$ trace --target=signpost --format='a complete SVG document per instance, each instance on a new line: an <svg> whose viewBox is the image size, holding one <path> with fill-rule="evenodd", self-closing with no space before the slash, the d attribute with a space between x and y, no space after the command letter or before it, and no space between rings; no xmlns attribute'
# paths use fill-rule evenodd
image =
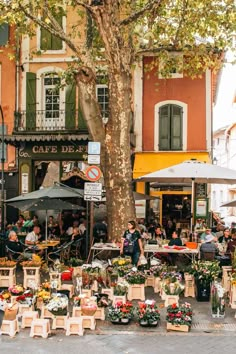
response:
<svg viewBox="0 0 236 354"><path fill-rule="evenodd" d="M102 174L100 168L96 166L92 165L93 166L88 167L85 172L86 177L91 181L94 182L98 181L101 177Z"/></svg>

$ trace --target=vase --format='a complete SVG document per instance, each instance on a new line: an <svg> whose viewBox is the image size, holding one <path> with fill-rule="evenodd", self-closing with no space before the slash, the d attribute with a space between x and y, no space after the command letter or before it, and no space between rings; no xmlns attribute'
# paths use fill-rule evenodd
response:
<svg viewBox="0 0 236 354"><path fill-rule="evenodd" d="M196 300L200 302L208 302L210 299L210 282L202 281L198 279L196 279Z"/></svg>

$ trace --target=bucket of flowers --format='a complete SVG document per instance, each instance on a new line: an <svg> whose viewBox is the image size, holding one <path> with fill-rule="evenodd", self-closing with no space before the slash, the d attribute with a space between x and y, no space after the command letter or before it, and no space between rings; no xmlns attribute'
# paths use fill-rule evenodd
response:
<svg viewBox="0 0 236 354"><path fill-rule="evenodd" d="M114 288L114 290L113 294L116 296L124 296L126 295L128 290L129 284L127 281L123 280L119 281L121 282L118 282Z"/></svg>
<svg viewBox="0 0 236 354"><path fill-rule="evenodd" d="M160 313L157 306L155 301L153 300L147 300L144 302L140 302L138 303L138 307L136 308L136 312L138 317L140 326L147 327L156 327L158 324L160 320Z"/></svg>
<svg viewBox="0 0 236 354"><path fill-rule="evenodd" d="M33 294L27 291L26 293L25 291L25 293L21 295L16 297L16 302L18 302L20 304L29 305L27 306L32 306L33 300L33 296L34 298Z"/></svg>
<svg viewBox="0 0 236 354"><path fill-rule="evenodd" d="M113 306L110 306L108 310L108 318L112 323L117 324L128 324L133 317L134 313L134 311L132 303L127 301L126 303L118 302Z"/></svg>
<svg viewBox="0 0 236 354"><path fill-rule="evenodd" d="M18 296L23 295L24 291L24 289L22 285L15 285L13 286L8 288L8 290L11 294L13 296Z"/></svg>
<svg viewBox="0 0 236 354"><path fill-rule="evenodd" d="M171 330L178 331L188 332L190 329L192 322L192 311L191 306L189 303L185 303L178 306L177 304L173 304L167 307L167 314L166 318L167 324L167 331Z"/></svg>
<svg viewBox="0 0 236 354"><path fill-rule="evenodd" d="M51 296L50 292L43 289L41 289L37 292L36 296L38 300L44 302L42 303L47 304L49 301Z"/></svg>
<svg viewBox="0 0 236 354"><path fill-rule="evenodd" d="M189 273L194 275L197 293L196 297L197 301L209 301L210 299L210 290L211 284L213 280L217 279L220 271L219 262L217 261L197 261L193 262L190 269L189 268Z"/></svg>
<svg viewBox="0 0 236 354"><path fill-rule="evenodd" d="M215 318L224 318L225 316L225 297L224 299L225 290L220 283L219 283L215 281L215 282L212 283L211 290L211 309L212 317Z"/></svg>
<svg viewBox="0 0 236 354"><path fill-rule="evenodd" d="M124 276L125 280L130 284L144 284L146 280L146 276L147 277L144 272L138 270L134 268L132 268L132 269L129 273Z"/></svg>
<svg viewBox="0 0 236 354"><path fill-rule="evenodd" d="M66 295L57 293L59 294L52 297L48 302L46 306L46 309L51 312L54 316L65 316L67 315L68 307L68 298Z"/></svg>

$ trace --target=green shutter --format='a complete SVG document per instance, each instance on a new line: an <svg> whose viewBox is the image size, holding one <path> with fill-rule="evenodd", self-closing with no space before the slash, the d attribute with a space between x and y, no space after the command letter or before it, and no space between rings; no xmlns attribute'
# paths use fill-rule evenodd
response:
<svg viewBox="0 0 236 354"><path fill-rule="evenodd" d="M75 129L75 124L76 108L75 104L76 100L76 89L75 84L73 84L66 87L66 106L65 123L66 129Z"/></svg>
<svg viewBox="0 0 236 354"><path fill-rule="evenodd" d="M79 103L78 116L78 126L79 130L86 130L86 131L88 130L86 122L83 116L83 114Z"/></svg>
<svg viewBox="0 0 236 354"><path fill-rule="evenodd" d="M161 107L159 111L159 150L169 150L170 148L170 108L167 104L166 106Z"/></svg>
<svg viewBox="0 0 236 354"><path fill-rule="evenodd" d="M27 72L26 75L26 129L29 130L34 130L36 126L36 75L35 73Z"/></svg>
<svg viewBox="0 0 236 354"><path fill-rule="evenodd" d="M172 105L171 108L171 150L182 150L182 108L178 106L174 105Z"/></svg>
<svg viewBox="0 0 236 354"><path fill-rule="evenodd" d="M50 32L43 28L41 28L40 48L42 50L61 50L63 47L62 40L59 38L51 34ZM62 15L59 15L55 17L60 26L62 26Z"/></svg>
<svg viewBox="0 0 236 354"><path fill-rule="evenodd" d="M54 50L62 50L63 48L63 44L61 39L53 35L51 35L51 49ZM59 15L55 17L60 26L62 27L62 19L63 19L62 15Z"/></svg>
<svg viewBox="0 0 236 354"><path fill-rule="evenodd" d="M3 46L7 44L9 37L9 25L6 23L2 23L0 26L0 46Z"/></svg>
<svg viewBox="0 0 236 354"><path fill-rule="evenodd" d="M6 143L3 144L4 152L4 160L6 163L7 159L7 147ZM2 134L2 129L4 126L3 132L4 130L4 135L8 134L7 133L7 129L6 125L2 126L4 125L0 125L0 137ZM0 159L2 159L2 142L0 142Z"/></svg>

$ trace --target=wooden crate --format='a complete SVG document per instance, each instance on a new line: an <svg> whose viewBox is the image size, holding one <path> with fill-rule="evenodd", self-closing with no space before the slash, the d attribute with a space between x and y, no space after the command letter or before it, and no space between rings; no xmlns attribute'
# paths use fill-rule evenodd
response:
<svg viewBox="0 0 236 354"><path fill-rule="evenodd" d="M67 321L69 316L68 314L64 316L54 316L52 324L52 329L65 329L66 331L67 325Z"/></svg>
<svg viewBox="0 0 236 354"><path fill-rule="evenodd" d="M176 331L185 332L189 332L190 328L189 326L185 325L174 325L168 322L167 323L167 331Z"/></svg>
<svg viewBox="0 0 236 354"><path fill-rule="evenodd" d="M125 303L126 301L126 295L122 296L120 295L121 296L117 295L113 295L113 306L115 306L117 302L120 302Z"/></svg>
<svg viewBox="0 0 236 354"><path fill-rule="evenodd" d="M168 307L170 305L176 304L178 307L179 303L179 295L167 295L166 293L165 298L165 307Z"/></svg>
<svg viewBox="0 0 236 354"><path fill-rule="evenodd" d="M154 288L155 286L155 279L153 275L148 275L150 276L147 276L145 284L145 287L149 287L149 286Z"/></svg>
<svg viewBox="0 0 236 354"><path fill-rule="evenodd" d="M144 284L131 284L133 285L129 285L128 292L128 300L130 301L135 300L139 300L144 301L145 299L145 289Z"/></svg>
<svg viewBox="0 0 236 354"><path fill-rule="evenodd" d="M0 287L14 287L12 286L16 284L16 267L11 267L7 268L1 267L0 270Z"/></svg>
<svg viewBox="0 0 236 354"><path fill-rule="evenodd" d="M190 274L186 273L184 274L185 284L185 289L184 296L187 297L195 297L195 283L194 276Z"/></svg>
<svg viewBox="0 0 236 354"><path fill-rule="evenodd" d="M154 277L154 293L159 293L161 289L161 281L160 277Z"/></svg>
<svg viewBox="0 0 236 354"><path fill-rule="evenodd" d="M33 282L38 285L40 284L40 267L23 267L24 276L24 280L23 287L26 288L30 287L31 284L29 283Z"/></svg>

